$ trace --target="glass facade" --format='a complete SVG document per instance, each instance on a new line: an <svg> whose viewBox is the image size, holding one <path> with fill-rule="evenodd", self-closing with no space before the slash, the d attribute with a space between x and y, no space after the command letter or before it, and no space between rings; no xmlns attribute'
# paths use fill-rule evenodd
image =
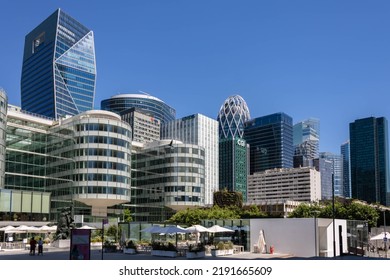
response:
<svg viewBox="0 0 390 280"><path fill-rule="evenodd" d="M244 99L238 95L234 95L236 96L231 96L225 100L225 101L222 105L218 114L217 120L219 124L219 138L221 139L238 137L242 138L244 133L244 123L250 119L250 113L247 105Z"/></svg>
<svg viewBox="0 0 390 280"><path fill-rule="evenodd" d="M293 168L293 156L294 152L293 145L293 131L292 118L283 112L253 119L245 123L244 138L250 146L250 174L257 172L264 171L268 169L281 168Z"/></svg>
<svg viewBox="0 0 390 280"><path fill-rule="evenodd" d="M327 152L322 152L324 153L320 153L320 158L326 159L332 163L332 174L334 190L334 195L337 196L342 197L344 196L343 185L343 160L341 155L338 155Z"/></svg>
<svg viewBox="0 0 390 280"><path fill-rule="evenodd" d="M343 160L343 187L344 197L349 198L351 198L351 179L350 160L350 145L349 141L341 145L341 153Z"/></svg>
<svg viewBox="0 0 390 280"><path fill-rule="evenodd" d="M220 189L225 189L232 191L241 192L245 203L247 200L247 175L248 171L247 168L248 164L247 159L247 153L248 149L247 146L246 141L240 138L233 139L221 139L219 143L219 157L220 161L219 168L219 175Z"/></svg>
<svg viewBox="0 0 390 280"><path fill-rule="evenodd" d="M188 144L194 144L203 147L205 150L205 184L206 188L205 193L205 205L213 205L213 193L219 189L218 166L219 159L218 146L218 123L217 121L200 114L195 114L164 124L161 128L161 139L178 140Z"/></svg>
<svg viewBox="0 0 390 280"><path fill-rule="evenodd" d="M161 100L155 97L145 94L119 94L107 99L101 101L101 109L106 110L120 114L125 113L124 111L133 107L142 110L146 114L150 115L155 118L161 121L162 124L171 121L175 120L176 116L176 111L171 107Z"/></svg>
<svg viewBox="0 0 390 280"><path fill-rule="evenodd" d="M132 211L136 221L160 222L168 219L175 211L185 209L189 207L201 207L205 205L205 151L202 147L191 144L187 144L177 141L162 140L148 144L142 149L133 154L132 185L132 199L131 204L134 208Z"/></svg>
<svg viewBox="0 0 390 280"><path fill-rule="evenodd" d="M351 171L351 182L352 198L356 198L372 203L378 202L389 207L390 203L387 199L390 191L389 186L389 170L388 127L387 119L383 117L378 118L372 117L360 119L350 124L350 149Z"/></svg>
<svg viewBox="0 0 390 280"><path fill-rule="evenodd" d="M8 101L7 96L4 90L0 88L0 189L4 188L5 170L5 166L6 144L6 137L7 117L7 113Z"/></svg>
<svg viewBox="0 0 390 280"><path fill-rule="evenodd" d="M69 115L73 116L93 108L95 90L96 70L93 32L62 11L58 9L26 36L25 41L21 85L21 99L22 109L28 111L57 119Z"/></svg>

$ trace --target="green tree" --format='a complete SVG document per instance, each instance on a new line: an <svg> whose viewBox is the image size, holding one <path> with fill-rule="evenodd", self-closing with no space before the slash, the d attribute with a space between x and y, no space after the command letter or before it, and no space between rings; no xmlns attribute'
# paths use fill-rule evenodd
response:
<svg viewBox="0 0 390 280"><path fill-rule="evenodd" d="M123 210L123 218L124 222L132 222L133 220L132 218L130 209L127 208Z"/></svg>
<svg viewBox="0 0 390 280"><path fill-rule="evenodd" d="M259 218L266 217L267 215L259 209L259 207L255 205L250 205L252 206L242 208L240 212L240 218L246 219L253 218Z"/></svg>
<svg viewBox="0 0 390 280"><path fill-rule="evenodd" d="M243 202L243 198L242 193L238 192L231 191L227 191L225 188L224 190L215 192L213 195L214 199L214 205L216 205L222 208L231 207L240 207L241 209Z"/></svg>
<svg viewBox="0 0 390 280"><path fill-rule="evenodd" d="M319 215L321 212L321 207L318 205L311 205L303 203L302 203L292 212L289 214L289 218L300 218L319 217Z"/></svg>

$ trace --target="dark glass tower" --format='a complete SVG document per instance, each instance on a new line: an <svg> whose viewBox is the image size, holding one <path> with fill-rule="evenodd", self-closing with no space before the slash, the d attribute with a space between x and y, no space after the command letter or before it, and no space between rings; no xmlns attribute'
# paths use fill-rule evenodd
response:
<svg viewBox="0 0 390 280"><path fill-rule="evenodd" d="M110 97L112 98L106 99L101 101L101 109L109 111L114 112L121 115L125 113L125 111L131 108L135 108L139 109L157 119L161 121L162 124L170 122L175 120L176 116L176 110L168 105L163 101L155 97L148 94L141 93L139 94L121 94Z"/></svg>
<svg viewBox="0 0 390 280"><path fill-rule="evenodd" d="M84 111L93 109L95 90L96 70L93 32L62 11L58 9L25 37L25 41L21 83L21 101L22 109L31 112L54 118L58 118L67 115L76 115Z"/></svg>
<svg viewBox="0 0 390 280"><path fill-rule="evenodd" d="M276 113L274 114L253 119L245 123L244 136L245 139L250 146L250 174L263 171L268 169L281 168L292 168L294 151L293 146L293 131L292 118L284 113Z"/></svg>
<svg viewBox="0 0 390 280"><path fill-rule="evenodd" d="M380 204L389 206L390 204L387 198L389 191L389 176L388 167L389 169L388 148L388 125L387 120L383 117L378 118L372 117L360 119L350 124L350 151L351 173L351 182L352 198L356 198L372 203L379 202Z"/></svg>

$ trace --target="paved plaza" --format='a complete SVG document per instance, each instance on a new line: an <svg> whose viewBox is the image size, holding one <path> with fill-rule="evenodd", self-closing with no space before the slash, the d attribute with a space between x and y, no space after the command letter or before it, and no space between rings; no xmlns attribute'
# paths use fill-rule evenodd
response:
<svg viewBox="0 0 390 280"><path fill-rule="evenodd" d="M69 260L69 249L50 248L44 252L43 255L30 256L28 250L21 249L5 250L0 251L0 260ZM206 255L206 257L199 260L277 260L281 260L285 259L290 260L316 259L325 260L331 260L334 258L300 258L287 254L262 254L247 252L225 256L214 257L210 255ZM120 251L115 253L103 253L103 260L172 260L172 258L153 256L149 254L134 254L136 255L124 254ZM381 258L377 258L361 256L347 255L345 256L335 258L338 259L345 259L352 260L356 259L375 260L385 259ZM102 260L102 254L100 249L91 249L91 260ZM175 260L185 260L185 257L176 257Z"/></svg>

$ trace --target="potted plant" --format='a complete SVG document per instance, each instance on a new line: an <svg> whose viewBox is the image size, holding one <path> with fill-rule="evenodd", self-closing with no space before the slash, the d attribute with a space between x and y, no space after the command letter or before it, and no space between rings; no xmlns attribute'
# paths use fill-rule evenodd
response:
<svg viewBox="0 0 390 280"><path fill-rule="evenodd" d="M125 248L123 250L124 253L127 254L136 254L136 244L131 240L127 242Z"/></svg>
<svg viewBox="0 0 390 280"><path fill-rule="evenodd" d="M233 243L230 241L224 243L225 255L232 255L233 253Z"/></svg>
<svg viewBox="0 0 390 280"><path fill-rule="evenodd" d="M152 250L151 255L156 256L172 257L176 257L177 255L177 250L175 246L171 243L169 243L166 245L162 243L160 243L156 242L152 244Z"/></svg>
<svg viewBox="0 0 390 280"><path fill-rule="evenodd" d="M191 245L190 245L188 250L186 254L186 258L189 259L204 258L205 256L205 247L203 243L199 243L201 244Z"/></svg>
<svg viewBox="0 0 390 280"><path fill-rule="evenodd" d="M211 249L211 252L212 256L216 257L219 256L225 255L225 246L223 242L221 241L218 243L217 244L214 249Z"/></svg>

